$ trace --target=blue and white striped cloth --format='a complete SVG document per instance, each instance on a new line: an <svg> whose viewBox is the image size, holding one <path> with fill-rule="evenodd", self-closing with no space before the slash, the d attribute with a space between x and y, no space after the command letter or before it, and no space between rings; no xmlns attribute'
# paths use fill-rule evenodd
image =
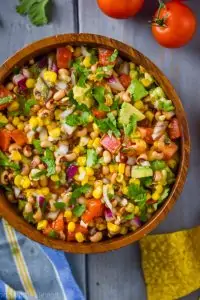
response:
<svg viewBox="0 0 200 300"><path fill-rule="evenodd" d="M63 300L85 300L72 275L70 268L63 252L54 250L38 244L30 240L13 229L5 220L1 219L0 222L0 300Z"/></svg>

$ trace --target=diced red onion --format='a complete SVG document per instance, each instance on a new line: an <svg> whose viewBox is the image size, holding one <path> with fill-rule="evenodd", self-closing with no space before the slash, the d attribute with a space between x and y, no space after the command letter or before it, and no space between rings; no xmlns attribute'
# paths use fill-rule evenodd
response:
<svg viewBox="0 0 200 300"><path fill-rule="evenodd" d="M25 78L26 77L22 74L16 74L18 75L14 75L13 78L13 83L16 85L18 85L19 82Z"/></svg>
<svg viewBox="0 0 200 300"><path fill-rule="evenodd" d="M31 73L30 73L29 69L25 68L22 69L22 73L26 78L30 78L31 77Z"/></svg>
<svg viewBox="0 0 200 300"><path fill-rule="evenodd" d="M26 80L28 79L25 78L21 79L19 82L18 80L18 84L17 84L19 88L21 91L25 91L27 89L26 82Z"/></svg>
<svg viewBox="0 0 200 300"><path fill-rule="evenodd" d="M39 68L45 68L43 67L47 66L48 62L48 60L46 56L45 56L39 60L38 63L37 62Z"/></svg>
<svg viewBox="0 0 200 300"><path fill-rule="evenodd" d="M54 63L53 62L51 70L57 73L58 73L58 68L56 64Z"/></svg>
<svg viewBox="0 0 200 300"><path fill-rule="evenodd" d="M114 216L112 212L109 208L105 207L104 214L106 221L108 222L114 219Z"/></svg>
<svg viewBox="0 0 200 300"><path fill-rule="evenodd" d="M130 70L130 67L128 62L125 62L121 64L119 70L119 74L124 74L128 75Z"/></svg>
<svg viewBox="0 0 200 300"><path fill-rule="evenodd" d="M117 91L124 91L124 87L123 86L120 82L117 77L112 76L106 80L108 81L107 82L108 84L111 88L112 89L116 90Z"/></svg>
<svg viewBox="0 0 200 300"><path fill-rule="evenodd" d="M41 209L43 207L45 202L45 198L42 196L38 196L37 200L38 198L38 202L39 206Z"/></svg>
<svg viewBox="0 0 200 300"><path fill-rule="evenodd" d="M155 126L153 132L152 136L153 140L155 140L162 136L162 135L165 131L168 125L168 122L164 121L166 122L158 121Z"/></svg>
<svg viewBox="0 0 200 300"><path fill-rule="evenodd" d="M141 222L139 218L140 217L135 216L130 222L132 226L136 226L134 227L139 228L141 226Z"/></svg>
<svg viewBox="0 0 200 300"><path fill-rule="evenodd" d="M70 165L67 170L67 175L69 179L71 179L76 175L78 171L78 167L75 165Z"/></svg>

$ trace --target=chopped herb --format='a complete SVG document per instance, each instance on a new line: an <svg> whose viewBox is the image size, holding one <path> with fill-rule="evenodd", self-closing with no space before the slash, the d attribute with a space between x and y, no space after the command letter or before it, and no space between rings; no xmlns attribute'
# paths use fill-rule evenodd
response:
<svg viewBox="0 0 200 300"><path fill-rule="evenodd" d="M6 127L5 126L7 123L0 122L0 128Z"/></svg>
<svg viewBox="0 0 200 300"><path fill-rule="evenodd" d="M148 93L141 82L139 80L135 79L133 81L132 79L130 86L128 87L128 91L132 96L134 100L139 100L143 98L148 95Z"/></svg>
<svg viewBox="0 0 200 300"><path fill-rule="evenodd" d="M48 234L48 236L55 239L58 238L58 234L55 230L51 230Z"/></svg>
<svg viewBox="0 0 200 300"><path fill-rule="evenodd" d="M130 184L128 188L128 194L129 198L135 202L141 207L143 207L145 204L147 197L147 195L145 189L136 184Z"/></svg>
<svg viewBox="0 0 200 300"><path fill-rule="evenodd" d="M20 70L21 69L17 66L15 66L13 70L13 74L15 75L19 74Z"/></svg>
<svg viewBox="0 0 200 300"><path fill-rule="evenodd" d="M31 73L34 79L35 78L36 80L36 77L37 79L40 73L41 73L41 69L39 67L37 63L33 64L29 69L29 70Z"/></svg>
<svg viewBox="0 0 200 300"><path fill-rule="evenodd" d="M151 162L151 167L153 170L154 171L161 170L165 168L167 167L165 166L167 166L165 161L161 160L155 160Z"/></svg>
<svg viewBox="0 0 200 300"><path fill-rule="evenodd" d="M25 220L29 223L33 223L34 225L35 221L33 217L33 212L29 212L31 213L23 213L23 216Z"/></svg>
<svg viewBox="0 0 200 300"><path fill-rule="evenodd" d="M87 152L87 161L86 163L88 167L91 167L97 164L98 160L98 157L96 151L93 149L88 149Z"/></svg>
<svg viewBox="0 0 200 300"><path fill-rule="evenodd" d="M90 58L90 63L93 65L94 64L98 61L97 54L97 50L96 49L93 49L89 50L89 51L91 55Z"/></svg>
<svg viewBox="0 0 200 300"><path fill-rule="evenodd" d="M0 105L1 105L9 103L13 101L13 97L12 96L8 96L6 97L0 98Z"/></svg>
<svg viewBox="0 0 200 300"><path fill-rule="evenodd" d="M67 124L71 126L86 125L90 122L89 121L90 113L86 111L85 111L80 115L72 114L66 117L65 122Z"/></svg>
<svg viewBox="0 0 200 300"><path fill-rule="evenodd" d="M84 204L77 204L73 209L72 211L74 216L75 215L77 217L83 216L81 215L85 212L86 208L86 205Z"/></svg>
<svg viewBox="0 0 200 300"><path fill-rule="evenodd" d="M159 99L157 103L157 107L158 109L163 111L168 112L175 110L175 108L171 100L168 100L164 98L160 98L162 99Z"/></svg>
<svg viewBox="0 0 200 300"><path fill-rule="evenodd" d="M54 203L55 208L57 209L64 210L66 206L66 203L62 202L58 202Z"/></svg>
<svg viewBox="0 0 200 300"><path fill-rule="evenodd" d="M20 168L18 164L10 161L9 162L9 158L1 151L0 152L0 166L6 167L16 170L20 170Z"/></svg>
<svg viewBox="0 0 200 300"><path fill-rule="evenodd" d="M46 149L45 154L42 159L42 160L47 166L47 176L51 176L51 175L55 174L56 170L56 168L54 156L53 152L49 149Z"/></svg>
<svg viewBox="0 0 200 300"><path fill-rule="evenodd" d="M11 187L6 185L1 185L0 183L0 188L4 189L6 192L12 193L13 191Z"/></svg>
<svg viewBox="0 0 200 300"><path fill-rule="evenodd" d="M25 116L28 116L30 112L32 106L33 106L38 103L37 102L35 99L30 99L26 101L24 107L24 111L23 111Z"/></svg>
<svg viewBox="0 0 200 300"><path fill-rule="evenodd" d="M75 188L72 193L70 201L70 204L75 204L77 198L78 199L82 194L86 194L90 189L92 187L88 184L84 184L86 185L75 187Z"/></svg>
<svg viewBox="0 0 200 300"><path fill-rule="evenodd" d="M42 170L40 171L39 171L30 177L32 177L32 179L39 179L42 175L46 175L47 171L46 170Z"/></svg>
<svg viewBox="0 0 200 300"><path fill-rule="evenodd" d="M120 132L117 127L116 120L113 114L112 113L108 113L107 118L103 119L95 119L95 123L97 124L101 132L106 133L110 131L111 135L113 131L113 134L117 137L121 136L120 135Z"/></svg>
<svg viewBox="0 0 200 300"><path fill-rule="evenodd" d="M133 132L134 134L137 126L137 121L138 119L136 115L134 114L132 115L131 116L129 120L129 123L126 125L124 125L124 131L126 136L130 136Z"/></svg>
<svg viewBox="0 0 200 300"><path fill-rule="evenodd" d="M32 142L35 148L38 152L39 154L43 154L43 148L41 146L41 141L38 139L34 139L33 142Z"/></svg>
<svg viewBox="0 0 200 300"><path fill-rule="evenodd" d="M118 110L119 108L119 98L118 98L114 100L112 106L110 107L112 111L113 110Z"/></svg>
<svg viewBox="0 0 200 300"><path fill-rule="evenodd" d="M81 65L81 61L82 60L78 59L73 63L73 67L74 67L76 72L75 73L76 78L78 79L77 86L84 87L85 87L86 81L88 76L90 72L88 69Z"/></svg>
<svg viewBox="0 0 200 300"><path fill-rule="evenodd" d="M104 87L101 86L93 88L93 95L95 99L98 103L99 105L98 109L101 111L106 111L106 112L110 111L110 108L109 107L105 105L105 101L104 100L105 96L104 95L105 91Z"/></svg>
<svg viewBox="0 0 200 300"><path fill-rule="evenodd" d="M132 220L134 217L134 213L131 213L127 215L124 217L124 220Z"/></svg>
<svg viewBox="0 0 200 300"><path fill-rule="evenodd" d="M113 69L113 65L107 65L109 66L99 67L97 68L96 73L96 79L100 81L101 80L104 78L108 78L112 75L108 72L111 71Z"/></svg>
<svg viewBox="0 0 200 300"><path fill-rule="evenodd" d="M114 62L116 60L119 53L117 49L115 49L113 53L109 58L110 63L111 62Z"/></svg>
<svg viewBox="0 0 200 300"><path fill-rule="evenodd" d="M141 178L140 180L143 186L147 187L151 186L153 181L152 177L144 177L146 178Z"/></svg>

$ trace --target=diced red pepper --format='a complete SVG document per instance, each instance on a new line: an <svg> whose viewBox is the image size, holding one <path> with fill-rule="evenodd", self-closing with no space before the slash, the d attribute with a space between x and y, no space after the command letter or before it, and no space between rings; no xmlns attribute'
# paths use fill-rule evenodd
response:
<svg viewBox="0 0 200 300"><path fill-rule="evenodd" d="M73 232L67 232L67 241L75 241L75 234L78 232L82 232L80 233L86 234L88 233L88 229L84 227L79 224L76 224L75 231Z"/></svg>
<svg viewBox="0 0 200 300"><path fill-rule="evenodd" d="M165 145L162 151L163 151L164 155L164 159L168 160L172 158L175 153L177 152L178 148L178 146L174 143L173 142L168 145Z"/></svg>
<svg viewBox="0 0 200 300"><path fill-rule="evenodd" d="M63 48L57 48L56 58L57 62L58 69L59 68L68 68L71 60L72 58L72 52L68 49L65 47L61 47Z"/></svg>
<svg viewBox="0 0 200 300"><path fill-rule="evenodd" d="M6 130L7 129L4 129L0 130L0 149L4 151L7 151L10 145L11 138L10 131Z"/></svg>
<svg viewBox="0 0 200 300"><path fill-rule="evenodd" d="M23 146L28 142L26 134L21 130L17 129L13 130L11 133L11 137L19 146Z"/></svg>
<svg viewBox="0 0 200 300"><path fill-rule="evenodd" d="M180 138L181 136L181 134L178 121L177 118L173 118L170 123L168 129L168 131L170 139L174 140Z"/></svg>
<svg viewBox="0 0 200 300"><path fill-rule="evenodd" d="M140 132L142 138L149 144L153 144L154 142L152 137L153 131L153 129L148 127L138 127L138 129Z"/></svg>
<svg viewBox="0 0 200 300"><path fill-rule="evenodd" d="M119 79L121 83L124 87L125 89L128 88L129 84L130 86L131 80L130 76L126 74L121 74L123 75L120 75Z"/></svg>
<svg viewBox="0 0 200 300"><path fill-rule="evenodd" d="M112 153L114 154L114 153L118 152L121 146L121 144L120 140L117 139L113 136L105 135L101 140L101 145L106 149Z"/></svg>
<svg viewBox="0 0 200 300"><path fill-rule="evenodd" d="M52 225L52 229L56 231L57 232L64 231L64 215L62 211L58 216L56 220L54 221L53 221Z"/></svg>
<svg viewBox="0 0 200 300"><path fill-rule="evenodd" d="M92 200L87 200L86 207L87 205L87 209L86 211L82 216L82 220L86 223L88 223L96 217L99 217L103 215L104 210L104 206L101 201L102 200L96 199L90 199Z"/></svg>
<svg viewBox="0 0 200 300"><path fill-rule="evenodd" d="M106 116L106 112L105 111L101 111L94 108L93 110L92 108L92 112L95 117L99 119L101 119L105 117Z"/></svg>
<svg viewBox="0 0 200 300"><path fill-rule="evenodd" d="M0 85L0 99L5 97L12 96L12 93L2 85ZM5 103L5 104L0 105L0 111L6 108L7 106L8 108L9 103Z"/></svg>
<svg viewBox="0 0 200 300"><path fill-rule="evenodd" d="M110 58L113 53L113 51L111 50L106 49L102 48L99 48L99 64L103 66L111 65L115 64L115 60L114 62L110 62Z"/></svg>

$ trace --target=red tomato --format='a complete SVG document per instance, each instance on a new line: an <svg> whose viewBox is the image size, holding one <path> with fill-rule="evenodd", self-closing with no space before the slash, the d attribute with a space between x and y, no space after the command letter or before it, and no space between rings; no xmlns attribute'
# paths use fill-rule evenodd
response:
<svg viewBox="0 0 200 300"><path fill-rule="evenodd" d="M158 42L161 45L168 48L177 48L183 46L189 42L192 38L196 30L197 24L196 18L194 14L190 8L184 4L177 1L170 1L163 6L160 10L157 10L152 23L152 32L155 38Z"/></svg>
<svg viewBox="0 0 200 300"><path fill-rule="evenodd" d="M22 130L16 129L12 131L11 134L11 138L20 146L22 146L26 144L27 143L27 139L26 135Z"/></svg>
<svg viewBox="0 0 200 300"><path fill-rule="evenodd" d="M115 62L110 62L110 60L109 60L111 56L113 53L113 51L111 50L106 49L102 48L100 48L98 49L99 57L99 61L100 65L106 66L108 65L112 65L116 62L114 61Z"/></svg>
<svg viewBox="0 0 200 300"><path fill-rule="evenodd" d="M99 6L102 11L107 15L113 18L117 18L121 19L128 18L133 16L142 8L144 1L145 0L97 0Z"/></svg>
<svg viewBox="0 0 200 300"><path fill-rule="evenodd" d="M179 138L181 135L181 134L177 118L173 118L170 123L169 126L168 131L170 139L174 140Z"/></svg>
<svg viewBox="0 0 200 300"><path fill-rule="evenodd" d="M154 143L152 142L154 142L152 137L153 131L153 129L151 128L142 127L138 127L138 129L140 132L141 136L147 143L152 144Z"/></svg>
<svg viewBox="0 0 200 300"><path fill-rule="evenodd" d="M175 153L177 152L178 148L178 146L174 143L173 142L168 145L165 145L162 151L164 155L164 159L168 160L172 158Z"/></svg>
<svg viewBox="0 0 200 300"><path fill-rule="evenodd" d="M131 79L129 75L123 74L121 75L120 75L119 79L121 83L124 87L124 88L128 88L129 84L130 86L131 80Z"/></svg>
<svg viewBox="0 0 200 300"><path fill-rule="evenodd" d="M103 214L104 206L101 201L102 200L94 199L90 199L92 200L88 200L86 204L87 205L87 209L85 213L82 215L82 219L85 223L89 223L93 218L102 216Z"/></svg>
<svg viewBox="0 0 200 300"><path fill-rule="evenodd" d="M101 140L101 145L106 149L112 153L114 154L115 153L119 150L121 146L121 142L113 136L110 137L109 135L105 135Z"/></svg>
<svg viewBox="0 0 200 300"><path fill-rule="evenodd" d="M52 225L52 229L56 231L57 232L63 231L64 229L64 215L62 211L58 216L56 220L54 221L53 221Z"/></svg>
<svg viewBox="0 0 200 300"><path fill-rule="evenodd" d="M57 48L57 49L56 57L57 63L58 68L68 68L69 66L69 64L72 58L72 54L70 50L65 47L61 48Z"/></svg>
<svg viewBox="0 0 200 300"><path fill-rule="evenodd" d="M0 98L3 98L8 96L12 96L12 93L2 85L0 85ZM10 103L8 103L0 105L0 110L2 110L6 108L9 104Z"/></svg>
<svg viewBox="0 0 200 300"><path fill-rule="evenodd" d="M10 145L11 135L10 136L10 131L6 130L7 129L3 129L1 130L0 131L0 149L4 151L7 151Z"/></svg>
<svg viewBox="0 0 200 300"><path fill-rule="evenodd" d="M93 110L92 108L92 112L95 117L99 119L101 119L105 117L106 116L106 112L98 110L94 108Z"/></svg>

